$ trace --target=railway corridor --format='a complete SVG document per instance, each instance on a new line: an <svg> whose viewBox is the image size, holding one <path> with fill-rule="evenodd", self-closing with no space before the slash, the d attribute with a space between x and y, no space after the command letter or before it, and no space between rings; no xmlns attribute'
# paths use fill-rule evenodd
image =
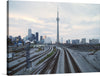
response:
<svg viewBox="0 0 100 76"><path fill-rule="evenodd" d="M31 53L31 60L32 64L31 68L32 68L29 72L25 71L26 63L24 58L23 60L25 61L17 63L16 61L16 64L17 65L11 65L11 64L13 61L9 62L9 66L10 65L8 69L9 75L27 75L42 74L55 74L70 73L75 73L86 72L90 71L88 72L99 71L96 69L91 65L79 54L77 54L79 53L72 50L62 46L57 46L57 45L55 46L49 46L48 49L45 49L46 51L41 52L37 54L37 53L35 54ZM13 60L15 61L17 60Z"/></svg>
<svg viewBox="0 0 100 76"><path fill-rule="evenodd" d="M62 48L58 47L56 48L60 50L60 53L58 61L57 69L56 73L64 73L64 66L65 68L64 61L64 52Z"/></svg>
<svg viewBox="0 0 100 76"><path fill-rule="evenodd" d="M58 47L56 48L60 50L59 60L58 58L58 60L56 73L74 73L81 72L80 68L79 67L76 63L75 61L67 49L63 47Z"/></svg>
<svg viewBox="0 0 100 76"><path fill-rule="evenodd" d="M52 74L65 73L78 72L74 70L78 69L77 68L75 69L76 66L74 61L72 57L71 59L71 55L70 57L69 54L67 50L67 49L62 48L64 47L56 46L56 48L53 48L53 46L49 46L48 50L40 53L41 54L37 54L36 57L34 54L30 54L33 56L31 56L31 60L32 64L31 69L28 73L28 71L25 71L26 64L25 59L22 60L24 60L23 62L15 63L17 65L10 65L11 62L9 62L9 69L8 67L9 71L8 69L9 73L7 74L12 75L19 75L19 74L23 75L38 74ZM16 61L15 59L14 61Z"/></svg>

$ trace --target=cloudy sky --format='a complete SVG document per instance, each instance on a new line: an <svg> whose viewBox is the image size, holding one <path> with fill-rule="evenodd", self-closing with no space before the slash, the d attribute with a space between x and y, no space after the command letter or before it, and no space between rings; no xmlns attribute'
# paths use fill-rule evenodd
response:
<svg viewBox="0 0 100 76"><path fill-rule="evenodd" d="M59 8L59 14L60 20L59 25L60 39L63 38L63 42L64 42L68 39L76 39L87 38L87 40L89 39L96 38L100 39L100 4L90 4L72 3L58 3L46 2L42 2L24 1L9 1L9 35L16 36L21 35L23 39L28 33L28 29L30 28L32 29L32 33L39 32L39 35L46 35L46 36L51 38L53 42L56 41L56 32L57 24L56 20L57 14L57 5Z"/></svg>

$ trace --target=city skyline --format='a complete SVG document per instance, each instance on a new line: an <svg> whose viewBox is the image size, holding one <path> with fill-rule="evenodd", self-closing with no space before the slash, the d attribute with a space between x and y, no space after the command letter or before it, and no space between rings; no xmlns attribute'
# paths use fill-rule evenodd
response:
<svg viewBox="0 0 100 76"><path fill-rule="evenodd" d="M57 24L56 25L57 7L58 4L59 8L59 13L60 11L59 18L60 18L59 25L59 39L63 38L63 42L66 42L67 39L80 39L82 38L91 39L93 38L100 39L100 29L99 31L100 25L100 5L98 4L85 4L67 3L60 3L44 2L38 3L40 2L34 2L26 1L28 2L22 1L9 1L9 35L16 36L21 35L21 37L25 37L27 34L28 36L27 31L30 27L32 30L32 32L37 32L37 30L40 34L41 35L45 35L51 38L54 43L56 40L56 30Z"/></svg>
<svg viewBox="0 0 100 76"><path fill-rule="evenodd" d="M28 35L26 37L22 38L22 41L28 42L26 41L29 40L30 42L34 42L35 41L41 44L42 42L42 44L47 43L51 42L50 43L53 41L51 39L51 38L44 35L45 36L41 36L41 34L39 37L39 32L35 32L35 33L34 35L31 31L33 30L29 29L28 30ZM73 40L69 39L65 41L67 42L63 42L63 38L61 38L60 41L56 42L53 42L54 43L59 43L72 44L99 44L99 42L100 44L99 39L92 39L94 38L87 40L86 38L76 39L71 39ZM16 38L19 38L19 41L21 40L20 38L22 37L20 35L15 37L14 37L10 35L10 36L7 37L10 39L12 40L10 41L16 41ZM20 43L20 42L19 42L19 43Z"/></svg>

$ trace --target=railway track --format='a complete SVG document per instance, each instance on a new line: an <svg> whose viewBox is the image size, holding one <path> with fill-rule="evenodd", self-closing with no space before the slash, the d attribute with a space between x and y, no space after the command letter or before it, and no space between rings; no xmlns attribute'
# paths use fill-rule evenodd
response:
<svg viewBox="0 0 100 76"><path fill-rule="evenodd" d="M32 72L31 74L51 74L56 73L57 63L60 51L56 51L52 56L47 59L41 64L39 65L37 69Z"/></svg>
<svg viewBox="0 0 100 76"><path fill-rule="evenodd" d="M68 58L65 50L64 48L64 52L65 60L64 58L65 62L64 65L65 63L65 69L64 67L65 73L71 73L70 70L69 63L68 62Z"/></svg>
<svg viewBox="0 0 100 76"><path fill-rule="evenodd" d="M55 74L57 71L57 66L59 58L61 51L64 51L64 73L80 73L81 71L79 67L76 63L74 59L71 55L69 51L68 52L67 48L63 47L60 47L64 50L59 50L59 49L55 51L53 55L52 55L48 58L46 59L41 63L36 66L36 68L29 74ZM19 71L19 70L23 69L26 65L25 61L26 63L26 60L22 61L24 62L20 62L20 63L13 66L9 68L8 67L8 71L12 71L7 74L9 75L13 75ZM49 48L48 51L42 53L37 55L35 55L30 58L31 62L35 62L33 61L37 60L47 54L51 52L49 51L53 52L51 50L54 48ZM18 69L15 69L16 68Z"/></svg>
<svg viewBox="0 0 100 76"><path fill-rule="evenodd" d="M20 55L19 57L11 59L7 59L7 63L9 63L20 58L25 57L25 54ZM31 54L35 53L33 52L31 53L29 54ZM48 46L48 48L49 48L49 47Z"/></svg>
<svg viewBox="0 0 100 76"><path fill-rule="evenodd" d="M47 61L41 66L36 70L35 69L34 73L31 74L55 74L56 73L59 56L60 52L59 50L56 55L52 58L50 60L48 59L50 61ZM64 48L64 66L65 64L64 71L66 73L79 73L82 71L80 69L71 55L68 51L68 50Z"/></svg>
<svg viewBox="0 0 100 76"><path fill-rule="evenodd" d="M81 71L79 67L76 63L72 56L71 55L68 51L68 50L64 48L65 58L65 73L80 73Z"/></svg>
<svg viewBox="0 0 100 76"><path fill-rule="evenodd" d="M20 58L25 57L25 54L22 54L22 55L16 58L12 59L7 59L7 63L9 63ZM29 54L31 54L35 53L33 52L31 53Z"/></svg>
<svg viewBox="0 0 100 76"><path fill-rule="evenodd" d="M25 60L21 62L20 63L13 66L9 68L7 68L8 71L12 71L11 72L7 74L9 75L13 75L14 74L26 66L26 64L25 62L27 61ZM30 59L32 62L36 60L46 54L50 52L51 49L49 47L48 51L42 53L31 57ZM22 66L18 68L16 67L20 66L21 64ZM23 63L24 65L22 65ZM9 66L8 65L8 67L9 67ZM15 69L16 68L18 69ZM16 70L13 70L14 69ZM24 63L25 63L25 64L24 64Z"/></svg>
<svg viewBox="0 0 100 76"><path fill-rule="evenodd" d="M56 55L54 56L55 57L50 60L49 61L46 67L40 74L52 74L56 73L57 65L60 52L59 49L56 53Z"/></svg>

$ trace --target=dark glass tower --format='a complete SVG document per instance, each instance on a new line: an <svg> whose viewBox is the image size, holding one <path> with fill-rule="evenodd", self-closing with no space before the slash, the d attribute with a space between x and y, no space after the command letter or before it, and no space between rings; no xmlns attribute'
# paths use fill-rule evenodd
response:
<svg viewBox="0 0 100 76"><path fill-rule="evenodd" d="M38 35L39 35L37 31L36 33L36 42L38 42Z"/></svg>

